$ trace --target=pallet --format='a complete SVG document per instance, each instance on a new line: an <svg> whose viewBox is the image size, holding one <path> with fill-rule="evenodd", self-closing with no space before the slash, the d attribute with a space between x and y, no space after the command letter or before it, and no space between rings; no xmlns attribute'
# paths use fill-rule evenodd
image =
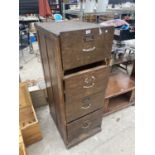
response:
<svg viewBox="0 0 155 155"><path fill-rule="evenodd" d="M20 126L24 141L26 146L34 143L42 139L42 135L40 129L39 123L33 106L32 103L30 95L28 91L27 86L25 83L21 83L23 84L20 84L20 95L19 102L20 100L19 117L19 122Z"/></svg>

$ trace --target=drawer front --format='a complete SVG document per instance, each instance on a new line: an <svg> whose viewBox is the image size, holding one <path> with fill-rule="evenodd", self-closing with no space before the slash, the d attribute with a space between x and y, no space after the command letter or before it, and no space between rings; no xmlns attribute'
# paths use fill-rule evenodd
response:
<svg viewBox="0 0 155 155"><path fill-rule="evenodd" d="M62 57L63 69L66 70L71 69L89 64L103 60L106 58L110 58L112 45L114 31L113 27L108 27L106 28L100 28L102 29L97 28L89 30L81 30L68 32L64 32L60 34L61 46Z"/></svg>
<svg viewBox="0 0 155 155"><path fill-rule="evenodd" d="M87 137L89 137L89 134L90 136L93 131L94 133L94 130L99 129L101 128L101 124L102 118L103 110L101 109L81 118L71 123L67 124L68 138L68 142L70 143L75 140L78 139L82 140L86 138Z"/></svg>
<svg viewBox="0 0 155 155"><path fill-rule="evenodd" d="M66 103L66 116L67 122L73 121L74 120L85 115L98 109L103 108L104 102L104 93L106 93L102 91L102 92L85 97L78 99L74 99L73 101L71 100Z"/></svg>
<svg viewBox="0 0 155 155"><path fill-rule="evenodd" d="M66 102L67 102L76 98L82 98L93 94L101 91L105 92L105 90L107 86L109 74L110 68L106 66L100 66L98 67L97 67L83 71L64 77L65 94Z"/></svg>

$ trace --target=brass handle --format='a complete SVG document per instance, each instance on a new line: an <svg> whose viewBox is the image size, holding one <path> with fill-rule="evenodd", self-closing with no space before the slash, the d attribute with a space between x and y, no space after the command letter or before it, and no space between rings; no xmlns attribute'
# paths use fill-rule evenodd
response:
<svg viewBox="0 0 155 155"><path fill-rule="evenodd" d="M91 107L90 98L91 97L85 97L82 101L83 105L82 105L81 109L87 109Z"/></svg>
<svg viewBox="0 0 155 155"><path fill-rule="evenodd" d="M87 106L83 106L80 108L85 109L89 109L91 107L91 103L90 102Z"/></svg>
<svg viewBox="0 0 155 155"><path fill-rule="evenodd" d="M83 52L90 52L95 50L96 49L95 45L94 47L86 49L82 49Z"/></svg>
<svg viewBox="0 0 155 155"><path fill-rule="evenodd" d="M92 85L86 86L84 86L82 87L87 89L95 86L95 83L90 84Z"/></svg>
<svg viewBox="0 0 155 155"><path fill-rule="evenodd" d="M90 88L91 88L95 86L95 82L96 78L94 76L90 76L92 77L85 78L84 83L85 81L85 85L82 87L87 89Z"/></svg>
<svg viewBox="0 0 155 155"><path fill-rule="evenodd" d="M82 124L82 128L86 129L90 127L89 126L91 125L91 122L90 121L86 121Z"/></svg>

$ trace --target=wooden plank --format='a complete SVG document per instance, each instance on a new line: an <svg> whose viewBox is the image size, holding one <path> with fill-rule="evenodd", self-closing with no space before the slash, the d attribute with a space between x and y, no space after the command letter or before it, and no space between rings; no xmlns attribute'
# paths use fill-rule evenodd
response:
<svg viewBox="0 0 155 155"><path fill-rule="evenodd" d="M45 36L46 33L42 30L37 30L37 34L39 43L39 47L40 51L42 64L44 75L44 77L46 85L48 100L49 105L50 103L50 111L53 116L53 118L56 124L57 124L56 114L55 109L55 105L53 96L53 92L52 83L51 84L52 78L50 72L49 57L47 51L47 47L46 43Z"/></svg>
<svg viewBox="0 0 155 155"><path fill-rule="evenodd" d="M47 50L46 50L48 57L51 80L52 84L53 96L55 107L57 121L57 125L62 137L66 144L67 140L66 121L65 112L64 94L63 89L63 80L62 82L63 76L62 65L61 60L60 47L59 43L59 39L55 37L51 34L45 38Z"/></svg>
<svg viewBox="0 0 155 155"><path fill-rule="evenodd" d="M120 95L116 97L111 98L109 99L109 103L108 110L110 111L114 111L118 109L121 109L119 108L125 106L123 105L128 105L130 100L129 97L125 96L127 95L121 94L123 95Z"/></svg>
<svg viewBox="0 0 155 155"><path fill-rule="evenodd" d="M31 98L27 88L27 85L25 83L21 83L20 86L20 100L21 106L19 108L19 121L20 127L23 137L24 141L26 146L33 143L37 142L37 141L42 139L42 135L40 129L39 124L34 108L32 104Z"/></svg>
<svg viewBox="0 0 155 155"><path fill-rule="evenodd" d="M20 83L19 86L19 107L22 108L29 106L33 105L32 104L32 101L30 95L28 91L27 85L24 81L23 83Z"/></svg>
<svg viewBox="0 0 155 155"><path fill-rule="evenodd" d="M36 123L31 124L25 128L21 128L25 144L27 146L31 144L35 143L42 139L42 135L40 131L39 123L38 122L34 122Z"/></svg>
<svg viewBox="0 0 155 155"><path fill-rule="evenodd" d="M47 93L46 89L42 89L33 91L30 92L32 101L34 108L36 108L46 105L48 105L47 98Z"/></svg>
<svg viewBox="0 0 155 155"><path fill-rule="evenodd" d="M103 116L105 116L120 110L125 108L131 105L133 105L134 100L131 100L132 97L134 93L134 90L127 92L122 93L124 94L119 94L118 96L114 96L110 98L105 99L106 106L105 104L106 109L107 110L103 109Z"/></svg>
<svg viewBox="0 0 155 155"><path fill-rule="evenodd" d="M129 75L126 74L121 71L117 71L119 72L113 73L111 74L109 80L106 92L105 98L110 98L114 96L116 96L120 94L122 94L129 91L133 90L135 87L135 82L131 79Z"/></svg>
<svg viewBox="0 0 155 155"><path fill-rule="evenodd" d="M19 155L27 155L27 153L23 139L22 134L20 128L19 131Z"/></svg>
<svg viewBox="0 0 155 155"><path fill-rule="evenodd" d="M108 111L110 112L103 113L103 117L107 116L113 113L121 110L129 107L130 106L131 106L135 103L130 102L132 103L126 104L122 105L124 106L119 106L118 108L113 110L114 111Z"/></svg>

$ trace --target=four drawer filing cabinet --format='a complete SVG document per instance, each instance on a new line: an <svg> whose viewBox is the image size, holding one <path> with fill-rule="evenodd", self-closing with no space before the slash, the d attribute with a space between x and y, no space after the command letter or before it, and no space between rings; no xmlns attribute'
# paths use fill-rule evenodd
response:
<svg viewBox="0 0 155 155"><path fill-rule="evenodd" d="M78 143L100 131L101 131L101 125L103 110L105 91L107 86L110 69L109 70L108 64L111 54L112 43L114 31L113 27L100 27L99 25L95 24L77 21L62 21L64 22L44 23L38 23L36 24L38 39L42 61L46 84L49 104L50 106L50 111L52 116L65 143L68 148Z"/></svg>

